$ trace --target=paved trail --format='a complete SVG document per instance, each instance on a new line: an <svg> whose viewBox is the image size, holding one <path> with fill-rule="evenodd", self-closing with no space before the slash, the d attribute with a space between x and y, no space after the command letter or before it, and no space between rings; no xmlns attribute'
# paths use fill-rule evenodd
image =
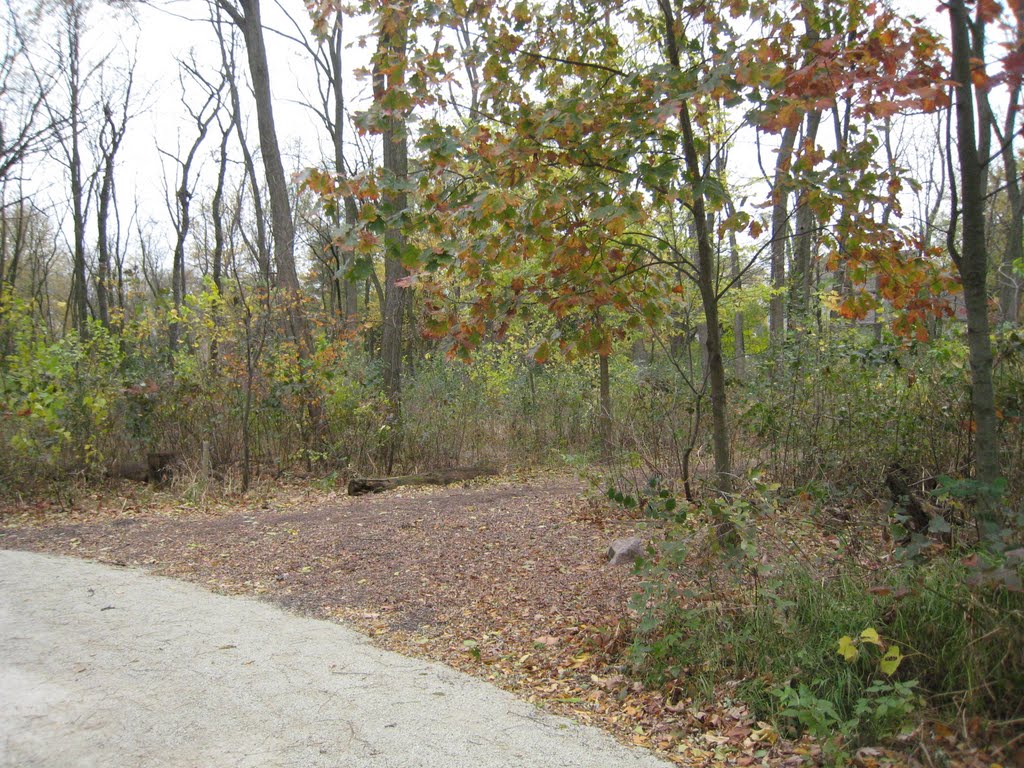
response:
<svg viewBox="0 0 1024 768"><path fill-rule="evenodd" d="M147 767L216 768L268 766L298 768L665 768L669 765L642 751L625 748L605 734L544 713L485 683L445 667L374 648L363 636L338 625L296 616L251 599L213 595L193 585L75 559L0 550L0 766L6 768Z"/></svg>

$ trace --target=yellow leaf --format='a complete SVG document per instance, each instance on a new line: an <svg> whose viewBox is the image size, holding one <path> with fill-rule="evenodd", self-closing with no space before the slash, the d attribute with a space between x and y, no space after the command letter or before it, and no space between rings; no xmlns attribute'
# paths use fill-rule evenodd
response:
<svg viewBox="0 0 1024 768"><path fill-rule="evenodd" d="M896 671L900 664L903 657L898 646L892 645L885 653L880 663L880 668L883 673L887 675L891 675Z"/></svg>
<svg viewBox="0 0 1024 768"><path fill-rule="evenodd" d="M860 635L860 640L863 642L870 643L880 647L882 646L881 640L876 630L872 628L866 628Z"/></svg>
<svg viewBox="0 0 1024 768"><path fill-rule="evenodd" d="M838 653L843 656L846 661L850 663L854 662L859 656L859 652L854 642L850 636L843 636L839 642Z"/></svg>

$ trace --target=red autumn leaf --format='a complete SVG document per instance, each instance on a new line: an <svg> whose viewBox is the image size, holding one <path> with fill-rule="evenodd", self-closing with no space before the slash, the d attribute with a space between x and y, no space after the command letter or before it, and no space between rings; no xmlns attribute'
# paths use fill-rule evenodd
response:
<svg viewBox="0 0 1024 768"><path fill-rule="evenodd" d="M1020 77L1024 72L1024 50L1014 50L1007 55L1003 60L1003 70L1007 75Z"/></svg>
<svg viewBox="0 0 1024 768"><path fill-rule="evenodd" d="M871 103L867 109L870 114L876 117L888 117L899 112L901 108L897 103L889 100L883 100Z"/></svg>

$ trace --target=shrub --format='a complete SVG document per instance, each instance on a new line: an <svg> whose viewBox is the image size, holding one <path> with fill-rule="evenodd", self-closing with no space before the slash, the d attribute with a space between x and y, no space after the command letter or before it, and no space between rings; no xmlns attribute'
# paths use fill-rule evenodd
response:
<svg viewBox="0 0 1024 768"><path fill-rule="evenodd" d="M847 745L874 742L899 730L921 703L951 711L964 711L995 719L1019 719L1024 698L1024 593L1013 589L1024 555L1017 549L1001 556L987 549L969 557L945 555L923 563L910 563L891 569L884 586L878 586L878 574L869 574L851 565L829 575L816 572L808 564L791 561L769 572L740 550L713 557L718 573L692 573L694 554L706 557L707 544L687 546L682 527L674 526L650 558L638 566L645 580L632 605L639 619L626 660L633 673L653 684L681 686L698 696L708 696L721 684L730 680L759 717L774 719L780 726L806 730L823 739L840 736ZM751 533L733 508L743 539ZM1002 579L983 578L997 572Z"/></svg>

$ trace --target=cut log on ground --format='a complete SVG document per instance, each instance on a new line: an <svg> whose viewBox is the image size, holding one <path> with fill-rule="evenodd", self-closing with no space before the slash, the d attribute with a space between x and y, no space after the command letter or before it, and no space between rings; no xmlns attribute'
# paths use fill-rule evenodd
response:
<svg viewBox="0 0 1024 768"><path fill-rule="evenodd" d="M142 482L148 482L153 485L164 486L171 480L173 465L176 459L176 453L148 453L146 462L119 462L110 467L106 473L107 477Z"/></svg>
<svg viewBox="0 0 1024 768"><path fill-rule="evenodd" d="M479 477L496 475L498 471L488 468L459 468L429 473L385 478L355 478L349 481L347 489L350 496L355 496L373 493L377 493L403 486L438 485L445 485L474 479Z"/></svg>

